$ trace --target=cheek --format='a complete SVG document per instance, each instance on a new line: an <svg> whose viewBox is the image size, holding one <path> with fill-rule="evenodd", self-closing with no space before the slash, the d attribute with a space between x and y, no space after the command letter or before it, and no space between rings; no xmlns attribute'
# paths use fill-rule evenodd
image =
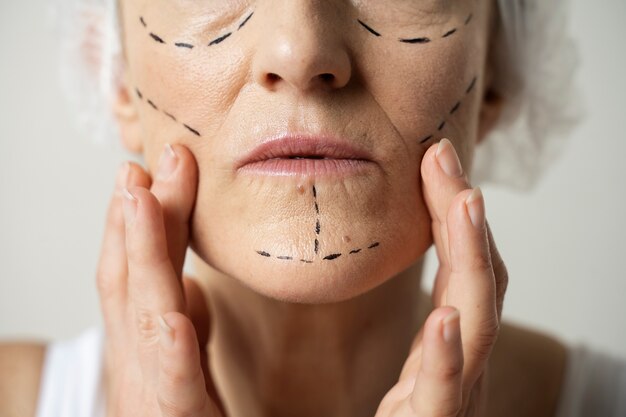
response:
<svg viewBox="0 0 626 417"><path fill-rule="evenodd" d="M367 72L375 75L367 79L368 88L381 108L410 147L427 146L444 137L451 138L460 149L466 148L466 142L475 142L476 130L476 122L480 103L478 94L482 81L485 51L479 32L474 27L480 20L472 14L466 26L463 20L458 27L453 25L439 30L444 34L438 39L434 38L425 44L413 44L399 43L391 50L377 50L383 46L373 45L365 65L380 70Z"/></svg>
<svg viewBox="0 0 626 417"><path fill-rule="evenodd" d="M236 30L228 31L212 40L188 40L176 41L178 37L151 28L150 22L138 15L135 20L130 19L127 49L131 78L128 83L133 88L141 122L146 149L150 147L152 142L202 143L208 141L219 128L245 82L246 70L245 53L231 38L236 36ZM241 23L246 23L251 16L247 15ZM229 40L228 47L223 46Z"/></svg>
<svg viewBox="0 0 626 417"><path fill-rule="evenodd" d="M130 62L146 144L146 159L153 168L165 142L186 144L195 155L200 168L200 181L196 209L192 220L193 246L200 257L217 269L241 280L263 294L289 301L318 302L337 301L363 293L406 268L426 251L432 242L429 216L422 198L419 176L419 163L427 146L444 135L472 140L470 121L477 110L476 92L480 83L480 49L470 49L477 42L459 31L426 45L396 42L392 47L387 43L368 42L354 66L362 69L363 84L359 97L350 94L338 95L335 104L341 111L322 119L337 120L349 136L358 137L359 126L365 126L383 155L384 171L376 173L367 179L344 183L253 182L237 177L230 168L232 155L237 153L239 130L249 135L254 129L253 117L267 118L267 113L258 109L277 109L267 96L257 95L266 102L253 107L254 94L246 95L247 54L233 42L226 48L198 50L187 46L176 46L164 35L152 33L147 23L138 18L129 47Z"/></svg>

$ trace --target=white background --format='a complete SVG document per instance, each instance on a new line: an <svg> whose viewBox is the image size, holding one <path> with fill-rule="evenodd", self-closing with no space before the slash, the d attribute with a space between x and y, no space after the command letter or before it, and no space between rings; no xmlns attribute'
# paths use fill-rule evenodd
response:
<svg viewBox="0 0 626 417"><path fill-rule="evenodd" d="M531 194L518 194L485 186L488 214L495 236L510 271L511 281L505 307L505 318L551 333L570 343L581 343L626 357L626 185L626 104L626 3L622 0L573 0L572 31L580 44L583 61L579 76L588 115L561 156L537 188ZM116 169L126 156L116 146L97 146L74 131L58 84L57 41L47 26L48 0L13 1L1 0L0 13L0 338L33 337L46 339L70 337L100 321L94 278L106 207Z"/></svg>

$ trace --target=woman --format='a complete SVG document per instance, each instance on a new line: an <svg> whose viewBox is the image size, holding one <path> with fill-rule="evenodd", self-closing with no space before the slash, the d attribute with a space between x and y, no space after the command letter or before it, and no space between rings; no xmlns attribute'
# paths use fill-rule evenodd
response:
<svg viewBox="0 0 626 417"><path fill-rule="evenodd" d="M119 7L125 61L113 107L126 148L145 155L147 170L133 163L122 166L110 208L98 279L106 326L103 389L86 392L86 409L105 409L108 415L307 416L553 415L567 403L568 390L564 388L566 348L552 339L499 323L508 276L488 227L481 190L470 185L474 151L497 124L508 98L503 93L501 56L495 52L502 33L497 4L488 0L465 2L286 1L175 3L122 0ZM55 413L51 402L59 399L53 378L58 350L49 352L43 365L41 348L2 351L2 364L22 362L24 382L7 401L39 407L38 414ZM432 303L420 293L421 258L434 241L440 262ZM195 252L196 277L182 280L183 257L189 245ZM96 346L90 352L81 364L99 363ZM44 372L39 400L36 380Z"/></svg>

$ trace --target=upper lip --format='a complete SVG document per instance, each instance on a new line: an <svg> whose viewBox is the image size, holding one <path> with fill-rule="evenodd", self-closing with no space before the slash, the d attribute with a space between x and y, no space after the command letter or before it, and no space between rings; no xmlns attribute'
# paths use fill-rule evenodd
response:
<svg viewBox="0 0 626 417"><path fill-rule="evenodd" d="M366 161L372 161L372 158L368 152L363 149L348 142L331 136L325 135L293 134L286 134L277 137L273 137L266 140L241 159L237 165L240 168L246 165L267 160L276 159L298 158L327 159L348 159Z"/></svg>

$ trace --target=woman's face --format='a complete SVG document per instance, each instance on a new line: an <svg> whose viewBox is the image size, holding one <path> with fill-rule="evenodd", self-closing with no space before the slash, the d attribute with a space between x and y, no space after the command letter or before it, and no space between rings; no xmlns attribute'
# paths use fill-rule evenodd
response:
<svg viewBox="0 0 626 417"><path fill-rule="evenodd" d="M152 172L166 143L182 143L194 153L199 169L199 188L192 223L192 245L197 254L214 269L238 279L260 293L283 300L302 302L329 302L350 298L381 284L419 259L432 243L431 221L423 199L419 165L426 149L442 137L451 138L467 171L476 141L485 86L490 4L487 0L201 0L124 0L121 5L127 67L125 77L125 114L121 121L123 138L131 149L142 151Z"/></svg>

